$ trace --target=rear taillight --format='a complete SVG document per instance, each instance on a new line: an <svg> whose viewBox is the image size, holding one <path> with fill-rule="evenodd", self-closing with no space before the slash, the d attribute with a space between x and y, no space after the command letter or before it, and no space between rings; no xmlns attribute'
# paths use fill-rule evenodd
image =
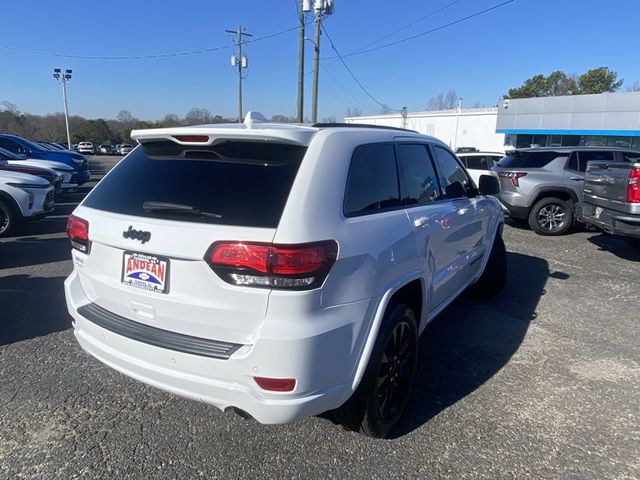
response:
<svg viewBox="0 0 640 480"><path fill-rule="evenodd" d="M627 191L627 196L626 201L629 203L640 203L640 167L636 166L631 168L628 184Z"/></svg>
<svg viewBox="0 0 640 480"><path fill-rule="evenodd" d="M525 172L504 172L500 171L502 172L498 172L498 176L503 178L507 178L510 179L512 184L517 187L519 186L519 179L522 177L526 176L528 174Z"/></svg>
<svg viewBox="0 0 640 480"><path fill-rule="evenodd" d="M333 241L294 245L280 245L265 243L223 241L214 243L207 251L205 259L214 271L226 282L236 285L269 288L302 290L316 288L321 286L337 257L338 245Z"/></svg>
<svg viewBox="0 0 640 480"><path fill-rule="evenodd" d="M71 242L72 247L84 253L89 253L91 244L88 236L89 226L88 221L70 214L68 219L66 231L67 231L67 235Z"/></svg>

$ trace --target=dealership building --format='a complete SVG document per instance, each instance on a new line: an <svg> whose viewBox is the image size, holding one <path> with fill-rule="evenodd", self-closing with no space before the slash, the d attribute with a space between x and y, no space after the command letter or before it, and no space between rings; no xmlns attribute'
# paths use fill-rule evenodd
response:
<svg viewBox="0 0 640 480"><path fill-rule="evenodd" d="M345 118L346 123L362 123L406 128L439 138L452 148L473 147L483 151L502 151L506 149L536 146L616 146L640 150L640 92L545 97L520 99L505 99L495 108L445 110L439 111L413 112L372 116L350 117Z"/></svg>

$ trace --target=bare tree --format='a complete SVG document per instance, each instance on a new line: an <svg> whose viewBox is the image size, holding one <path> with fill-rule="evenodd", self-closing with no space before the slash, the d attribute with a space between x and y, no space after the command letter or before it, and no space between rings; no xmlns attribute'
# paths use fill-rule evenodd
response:
<svg viewBox="0 0 640 480"><path fill-rule="evenodd" d="M324 117L322 121L324 123L337 123L337 120L335 116L327 116L329 117Z"/></svg>
<svg viewBox="0 0 640 480"><path fill-rule="evenodd" d="M194 125L212 123L213 118L209 110L202 108L192 108L186 115L184 120L187 125Z"/></svg>
<svg viewBox="0 0 640 480"><path fill-rule="evenodd" d="M346 117L357 117L362 116L361 110L355 107L349 107L346 109L345 116Z"/></svg>
<svg viewBox="0 0 640 480"><path fill-rule="evenodd" d="M447 93L444 100L445 108L450 110L456 108L456 107L458 103L458 95L456 91L452 89L450 89Z"/></svg>
<svg viewBox="0 0 640 480"><path fill-rule="evenodd" d="M627 85L625 89L626 89L627 92L635 92L640 91L640 82L636 81L631 85Z"/></svg>

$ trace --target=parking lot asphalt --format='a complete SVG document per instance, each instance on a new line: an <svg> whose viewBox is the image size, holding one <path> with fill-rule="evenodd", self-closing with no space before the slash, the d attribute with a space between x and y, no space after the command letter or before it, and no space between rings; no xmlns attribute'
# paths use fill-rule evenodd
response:
<svg viewBox="0 0 640 480"><path fill-rule="evenodd" d="M618 238L599 232L579 231L560 238L539 237L518 223L504 228L508 254L508 285L500 295L490 300L461 297L427 328L420 342L420 368L407 416L389 440L373 440L343 430L324 415L288 425L264 426L146 386L112 370L82 352L73 336L63 294L63 281L72 269L68 242L64 233L66 217L91 187L92 182L64 200L50 218L21 227L8 238L0 239L0 478L265 478L551 478L640 479L640 253ZM99 179L119 157L92 157L91 168Z"/></svg>

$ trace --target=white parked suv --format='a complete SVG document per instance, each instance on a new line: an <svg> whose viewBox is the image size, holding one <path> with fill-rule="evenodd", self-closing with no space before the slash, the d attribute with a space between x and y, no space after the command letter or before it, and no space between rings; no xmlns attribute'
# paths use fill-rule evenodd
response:
<svg viewBox="0 0 640 480"><path fill-rule="evenodd" d="M64 287L78 342L90 354L110 366L147 384L267 423L283 423L331 410L347 428L383 438L402 416L413 383L417 359L418 337L432 319L469 286L491 295L504 285L506 255L501 236L502 210L496 198L498 179L486 175L477 190L454 154L439 140L405 130L357 125L296 126L261 122L261 116L249 113L245 123L132 131L132 137L141 143L99 183L70 217L67 230L72 246L74 268Z"/></svg>
<svg viewBox="0 0 640 480"><path fill-rule="evenodd" d="M40 177L24 173L8 171L0 171L0 237L8 234L17 221L39 218L52 211L54 202L54 187L46 180Z"/></svg>
<svg viewBox="0 0 640 480"><path fill-rule="evenodd" d="M81 142L79 143L78 144L78 151L83 154L95 155L96 154L96 150L94 146L91 142Z"/></svg>
<svg viewBox="0 0 640 480"><path fill-rule="evenodd" d="M482 152L475 150L477 151L456 152L456 154L463 164L476 185L478 185L479 179L481 175L491 175L498 176L490 170L504 157L504 154L499 152Z"/></svg>

